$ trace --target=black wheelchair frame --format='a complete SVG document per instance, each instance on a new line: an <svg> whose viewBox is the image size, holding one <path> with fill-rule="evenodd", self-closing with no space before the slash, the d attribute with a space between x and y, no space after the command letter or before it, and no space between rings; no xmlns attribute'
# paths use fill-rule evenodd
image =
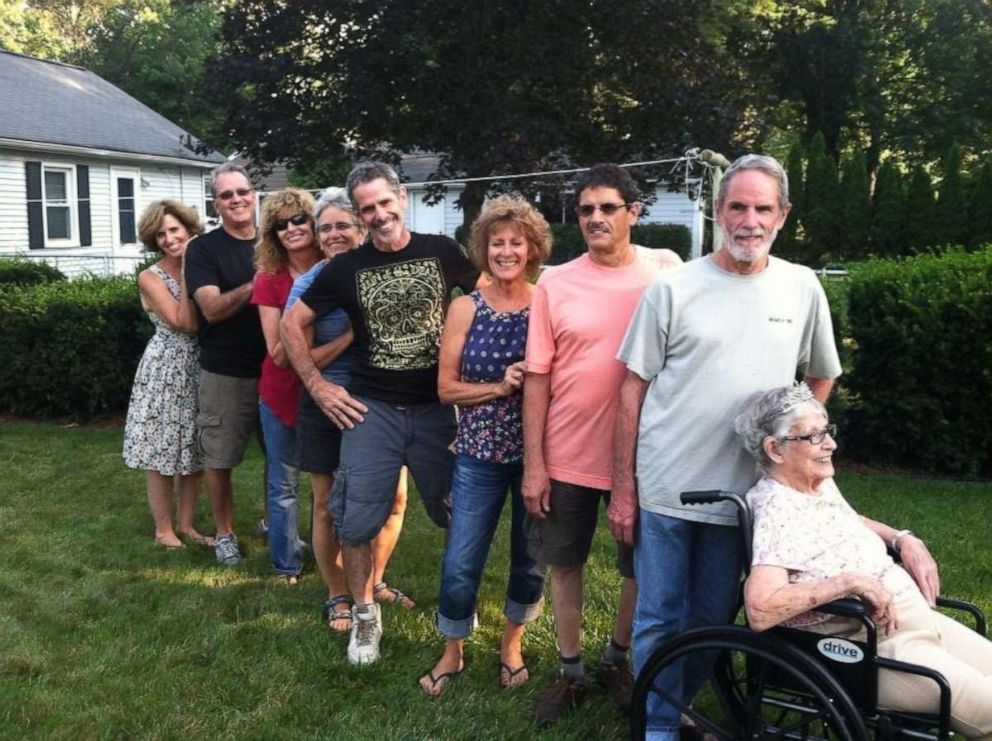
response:
<svg viewBox="0 0 992 741"><path fill-rule="evenodd" d="M945 678L935 670L876 655L877 629L858 599L843 599L818 607L816 611L859 620L866 630L866 641L839 638L780 626L760 633L740 625L701 627L676 635L653 652L636 678L631 711L632 739L645 737L647 701L652 694L677 707L700 733L707 733L723 741L730 739L839 739L845 741L861 741L865 739L950 739L951 690ZM877 701L877 671L882 668L924 676L936 683L940 694L938 714L917 714L878 708ZM701 655L711 666L709 678L721 715L719 721L657 687L654 681L665 668L692 655ZM752 519L746 500L734 492L708 491L682 493L683 504L702 504L731 500L737 507L748 571L752 549ZM974 621L974 630L985 636L986 620L978 606L958 600L938 598L938 606L967 612Z"/></svg>

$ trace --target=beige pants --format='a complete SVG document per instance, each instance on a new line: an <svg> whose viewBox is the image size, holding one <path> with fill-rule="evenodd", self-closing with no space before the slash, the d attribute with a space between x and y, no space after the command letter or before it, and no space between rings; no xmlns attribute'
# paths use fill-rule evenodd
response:
<svg viewBox="0 0 992 741"><path fill-rule="evenodd" d="M899 628L894 634L879 641L878 655L935 669L946 678L951 688L951 725L954 730L969 739L992 739L992 643L964 625L930 608L917 592L909 598L901 600L895 607ZM939 693L934 682L926 678L883 669L879 676L879 704L883 707L914 712L937 713L939 704Z"/></svg>

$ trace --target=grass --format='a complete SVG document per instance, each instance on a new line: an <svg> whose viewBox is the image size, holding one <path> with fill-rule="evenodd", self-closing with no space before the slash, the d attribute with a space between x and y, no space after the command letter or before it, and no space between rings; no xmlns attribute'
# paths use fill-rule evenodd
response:
<svg viewBox="0 0 992 741"><path fill-rule="evenodd" d="M344 658L345 638L330 633L318 620L323 588L312 568L295 590L271 579L265 543L252 533L262 511L261 459L256 449L235 473L236 524L248 559L234 570L215 566L212 551L193 547L169 552L154 546L141 473L125 469L120 458L121 430L0 422L0 711L0 738L206 737L389 739L626 738L627 725L604 696L594 690L579 713L542 734L531 721L535 698L557 671L555 641L549 610L528 632L525 648L534 681L515 692L499 691L496 680L507 547L505 522L494 545L492 563L481 587L480 627L468 642L466 672L436 701L426 699L415 681L438 657L442 642L433 625L442 534L430 524L413 494L406 527L387 576L419 601L416 611L385 608L384 660L371 668L352 669ZM942 566L945 593L974 600L992 615L992 561L987 554L991 485L912 480L892 475L843 474L840 486L861 512L915 531L927 539ZM587 576L587 609L583 648L588 662L594 661L608 638L619 587L611 541L601 527ZM201 501L198 523L210 532L206 503Z"/></svg>

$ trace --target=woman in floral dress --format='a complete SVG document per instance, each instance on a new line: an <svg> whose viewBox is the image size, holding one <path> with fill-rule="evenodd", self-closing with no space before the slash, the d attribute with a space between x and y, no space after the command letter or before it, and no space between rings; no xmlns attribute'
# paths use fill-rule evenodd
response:
<svg viewBox="0 0 992 741"><path fill-rule="evenodd" d="M490 283L452 301L444 326L439 357L438 391L441 401L459 405L459 421L455 443L456 460L452 484L452 519L442 564L441 586L436 624L447 640L444 652L433 668L418 680L423 691L432 697L441 694L449 680L462 671L464 640L476 624L476 605L483 568L509 490L512 510L510 566L504 611L506 621L500 649L499 682L505 688L520 686L530 678L523 660L521 643L525 625L541 615L544 572L528 551L521 486L523 463L522 394L525 343L533 288L529 282L550 252L550 229L544 218L523 199L504 195L489 202L473 225L469 251L474 264L492 278Z"/></svg>
<svg viewBox="0 0 992 741"><path fill-rule="evenodd" d="M195 336L196 318L183 278L185 249L189 239L203 231L196 212L178 201L164 200L150 204L142 215L139 225L139 236L146 250L160 252L163 258L138 274L138 284L142 305L156 329L137 368L126 422L123 453L126 466L147 471L147 495L155 527L155 542L169 549L184 547L179 535L192 542L211 546L211 540L198 533L194 526L194 516L199 489L202 464L196 438L196 427L199 350ZM178 535L172 524L172 490L179 484Z"/></svg>

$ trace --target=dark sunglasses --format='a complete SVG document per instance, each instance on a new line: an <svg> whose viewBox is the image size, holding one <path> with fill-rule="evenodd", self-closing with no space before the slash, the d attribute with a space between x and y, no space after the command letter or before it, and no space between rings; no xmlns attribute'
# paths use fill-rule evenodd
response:
<svg viewBox="0 0 992 741"><path fill-rule="evenodd" d="M276 220L273 223L274 230L278 232L286 230L290 224L297 226L300 226L308 222L310 218L308 214L301 212L290 217Z"/></svg>
<svg viewBox="0 0 992 741"><path fill-rule="evenodd" d="M232 199L236 195L243 198L247 196L253 192L253 190L249 188L239 188L237 189L224 191L216 195L216 199L226 201Z"/></svg>
<svg viewBox="0 0 992 741"><path fill-rule="evenodd" d="M616 204L614 203L605 203L603 204L587 204L579 205L576 209L577 214L582 217L589 217L593 215L598 208L604 216L609 217L613 215L621 209L629 209L631 204L627 203Z"/></svg>

